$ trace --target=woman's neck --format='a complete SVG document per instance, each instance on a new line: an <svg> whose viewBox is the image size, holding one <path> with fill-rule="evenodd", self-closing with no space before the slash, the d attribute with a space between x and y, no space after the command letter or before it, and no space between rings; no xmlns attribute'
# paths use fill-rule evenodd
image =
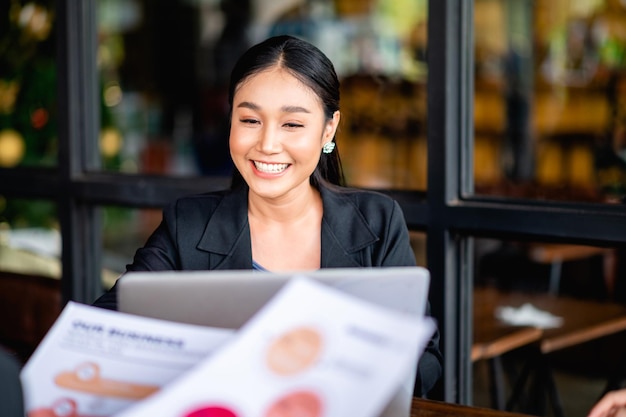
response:
<svg viewBox="0 0 626 417"><path fill-rule="evenodd" d="M321 207L321 197L318 190L311 186L289 195L276 199L269 199L249 192L248 201L248 215L254 218L258 221L264 222L291 223L296 222L305 218L313 212L317 212Z"/></svg>
<svg viewBox="0 0 626 417"><path fill-rule="evenodd" d="M261 198L257 195L249 195L249 202L248 213L253 260L269 270L275 271L313 270L321 268L321 228L323 212L322 200L318 191L311 187L305 194L278 201Z"/></svg>

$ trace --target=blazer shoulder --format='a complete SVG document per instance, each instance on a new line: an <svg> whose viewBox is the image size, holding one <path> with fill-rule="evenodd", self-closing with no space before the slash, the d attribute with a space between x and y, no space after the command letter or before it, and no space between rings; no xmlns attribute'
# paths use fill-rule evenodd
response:
<svg viewBox="0 0 626 417"><path fill-rule="evenodd" d="M337 193L338 196L348 199L361 211L368 211L372 210L385 211L394 210L397 203L389 196L380 192L369 190L350 188L346 188L344 189L340 189Z"/></svg>
<svg viewBox="0 0 626 417"><path fill-rule="evenodd" d="M165 209L171 211L191 210L195 208L206 209L216 208L224 199L229 193L228 189L210 192L186 195L178 198L166 205Z"/></svg>
<svg viewBox="0 0 626 417"><path fill-rule="evenodd" d="M323 196L325 215L328 219L337 220L333 226L342 229L346 227L346 222L353 222L353 228L360 228L355 223L366 224L374 235L380 236L382 229L386 229L390 223L395 223L401 220L404 222L403 214L399 205L394 199L387 195L380 192L375 191L351 188L336 188L322 192Z"/></svg>

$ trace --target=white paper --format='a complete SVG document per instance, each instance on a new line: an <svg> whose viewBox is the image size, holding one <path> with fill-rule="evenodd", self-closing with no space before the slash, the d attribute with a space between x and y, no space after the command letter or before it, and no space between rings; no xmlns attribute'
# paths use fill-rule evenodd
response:
<svg viewBox="0 0 626 417"><path fill-rule="evenodd" d="M155 395L119 413L116 417L292 417L344 417L348 416L377 417L406 378L407 369L414 369L415 352L422 352L435 329L434 320L394 312L344 294L302 276L291 281L256 315L238 333L225 347L201 362L193 369Z"/></svg>
<svg viewBox="0 0 626 417"><path fill-rule="evenodd" d="M201 361L233 337L234 331L170 322L121 313L76 303L69 302L21 372L21 377L25 399L25 409L28 417L87 417L110 416L158 391L161 387L177 378Z"/></svg>

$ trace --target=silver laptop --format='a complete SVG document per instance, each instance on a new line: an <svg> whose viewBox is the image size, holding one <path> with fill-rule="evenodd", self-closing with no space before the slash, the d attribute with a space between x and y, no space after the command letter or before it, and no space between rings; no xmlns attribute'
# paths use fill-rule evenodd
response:
<svg viewBox="0 0 626 417"><path fill-rule="evenodd" d="M232 329L238 329L268 302L288 280L296 276L304 276L329 285L339 290L375 304L412 315L423 316L427 305L430 277L428 270L421 267L393 267L389 268L351 268L321 269L316 271L280 273L254 271L250 270L129 272L122 276L118 283L118 309L122 312L179 322ZM407 379L380 417L409 417L416 372L416 368L407 371ZM418 352L416 352L415 362L417 367Z"/></svg>
<svg viewBox="0 0 626 417"><path fill-rule="evenodd" d="M424 315L429 287L429 272L423 267L395 267L390 268L352 268L322 269L310 272L273 273L248 270L130 272L125 274L118 283L118 309L123 312L168 320L214 327L237 329L249 320L290 279L299 274L329 285L339 290L388 308L414 315Z"/></svg>

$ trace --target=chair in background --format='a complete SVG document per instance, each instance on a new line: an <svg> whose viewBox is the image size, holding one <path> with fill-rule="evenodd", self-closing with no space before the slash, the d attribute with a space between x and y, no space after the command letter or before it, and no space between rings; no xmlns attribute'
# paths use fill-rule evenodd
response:
<svg viewBox="0 0 626 417"><path fill-rule="evenodd" d="M4 317L0 324L0 344L13 353L21 363L25 363L57 318L61 311L61 284L59 279L40 276L14 273L1 271L0 276L0 317Z"/></svg>

